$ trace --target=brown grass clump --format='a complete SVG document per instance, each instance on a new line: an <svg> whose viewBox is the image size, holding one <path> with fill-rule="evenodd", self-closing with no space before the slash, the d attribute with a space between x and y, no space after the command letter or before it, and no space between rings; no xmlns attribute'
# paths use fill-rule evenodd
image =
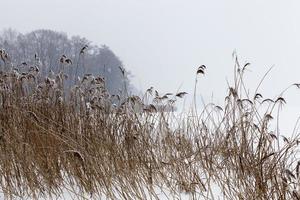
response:
<svg viewBox="0 0 300 200"><path fill-rule="evenodd" d="M271 128L270 123L277 114L276 109L286 103L282 93L277 99L264 99L260 93L256 93L251 96L246 92L243 80L244 69L250 64L240 67L237 62L233 86L229 87L224 106L208 104L198 116L193 109L181 118L176 117L173 112L164 112L164 108L170 110L178 98L182 97L187 93L183 92L175 94L168 93L160 96L157 90L153 95L153 88L149 88L143 97L129 96L123 99L119 96L109 94L105 88L104 81L101 77L95 77L89 74L81 78L78 84L66 90L63 89L63 80L68 77L61 72L51 77L40 77L38 70L33 67L27 72L20 73L16 70L1 71L0 78L0 185L6 198L29 197L34 198L59 197L66 191L77 194L76 198L98 198L105 197L109 199L158 199L164 196L171 199L179 198L183 192L193 199L300 199L299 186L299 178L300 160L298 162L299 134L287 139ZM204 74L206 67L201 65L196 72L197 76ZM63 62L68 62L65 56Z"/></svg>

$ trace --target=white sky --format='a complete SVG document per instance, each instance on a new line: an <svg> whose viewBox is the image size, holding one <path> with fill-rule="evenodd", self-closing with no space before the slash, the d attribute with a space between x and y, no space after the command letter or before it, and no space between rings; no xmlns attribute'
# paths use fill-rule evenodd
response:
<svg viewBox="0 0 300 200"><path fill-rule="evenodd" d="M235 49L241 59L241 63L250 62L251 64L247 80L250 88L255 88L259 80L271 66L276 65L270 76L265 81L260 92L265 96L273 97L289 84L300 81L300 11L300 1L287 0L283 1L275 0L206 0L150 0L81 0L0 0L0 29L10 27L24 33L41 28L65 32L71 35L78 35L83 36L97 44L106 44L120 57L124 64L135 76L133 82L138 89L144 90L152 86L163 92L174 92L179 88L192 94L196 68L203 63L207 66L207 74L199 83L199 93L208 98L213 94L221 104L226 87L226 78L231 80L233 67L232 53ZM286 116L292 118L288 123L294 123L299 114L300 90L293 89L286 95L290 112Z"/></svg>

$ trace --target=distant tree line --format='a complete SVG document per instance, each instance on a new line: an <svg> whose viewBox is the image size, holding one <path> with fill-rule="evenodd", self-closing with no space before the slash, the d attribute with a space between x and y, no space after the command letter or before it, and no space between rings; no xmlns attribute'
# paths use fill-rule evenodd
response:
<svg viewBox="0 0 300 200"><path fill-rule="evenodd" d="M20 71L27 66L37 65L40 69L40 73L46 76L50 73L59 73L61 70L68 75L68 84L73 84L78 80L78 76L82 78L86 74L100 75L105 78L106 86L108 90L111 94L118 94L122 91L126 90L130 91L129 73L122 71L123 65L119 58L105 45L100 46L94 45L88 39L78 36L67 37L67 34L50 30L37 30L24 34L18 32L11 29L6 29L0 35L0 49L4 49L8 54L11 66L15 67ZM5 64L3 61L0 61L0 69L2 69ZM67 58L68 63L64 63L62 59L66 60Z"/></svg>

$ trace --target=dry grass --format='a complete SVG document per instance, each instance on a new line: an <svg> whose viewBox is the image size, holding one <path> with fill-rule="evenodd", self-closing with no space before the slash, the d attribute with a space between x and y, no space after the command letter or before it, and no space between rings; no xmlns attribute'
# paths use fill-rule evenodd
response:
<svg viewBox="0 0 300 200"><path fill-rule="evenodd" d="M143 97L129 96L122 100L118 96L107 94L102 77L84 76L79 83L66 91L62 89L65 76L61 73L54 78L39 76L38 70L31 70L22 74L13 70L0 73L0 182L1 188L7 198L26 197L36 198L60 196L65 190L76 193L78 198L85 198L79 194L89 194L93 199L105 196L110 199L158 199L157 190L170 191L172 196L165 195L171 199L178 197L183 191L193 199L218 199L218 197L226 199L300 199L299 186L299 168L298 153L299 135L294 134L292 138L281 137L269 124L285 101L281 94L277 99L262 99L262 94L256 93L251 95L247 93L243 81L244 70L249 64L242 67L236 62L234 85L230 87L223 106L208 104L199 115L194 109L180 118L157 107L169 108L186 93L168 94L160 96L157 91L153 94L153 88L149 88ZM206 67L201 67L196 72L197 76L203 76ZM143 102L151 102L153 98L153 103L146 106Z"/></svg>

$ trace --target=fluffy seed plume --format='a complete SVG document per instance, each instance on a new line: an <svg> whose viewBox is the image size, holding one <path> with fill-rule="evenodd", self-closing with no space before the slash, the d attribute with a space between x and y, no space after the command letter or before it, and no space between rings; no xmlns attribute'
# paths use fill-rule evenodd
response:
<svg viewBox="0 0 300 200"><path fill-rule="evenodd" d="M206 67L205 65L200 65L202 66L199 66L197 70L197 74L205 74L204 69L205 71Z"/></svg>
<svg viewBox="0 0 300 200"><path fill-rule="evenodd" d="M274 100L267 98L269 99L264 99L262 102L262 104L266 102L269 102L274 103Z"/></svg>
<svg viewBox="0 0 300 200"><path fill-rule="evenodd" d="M278 97L276 101L274 102L277 103L277 102L286 104L286 102L284 98L282 97Z"/></svg>
<svg viewBox="0 0 300 200"><path fill-rule="evenodd" d="M244 65L242 70L244 71L246 68L246 67L250 65L249 61L248 63L247 63Z"/></svg>
<svg viewBox="0 0 300 200"><path fill-rule="evenodd" d="M296 83L292 85L296 86L299 90L300 88L300 83Z"/></svg>
<svg viewBox="0 0 300 200"><path fill-rule="evenodd" d="M189 93L186 92L180 92L175 95L175 96L180 98L184 98L182 97Z"/></svg>
<svg viewBox="0 0 300 200"><path fill-rule="evenodd" d="M270 120L274 118L270 115L272 114L266 114L265 117L266 120Z"/></svg>
<svg viewBox="0 0 300 200"><path fill-rule="evenodd" d="M261 98L263 98L263 97L260 93L256 93L254 97L254 100Z"/></svg>
<svg viewBox="0 0 300 200"><path fill-rule="evenodd" d="M88 47L88 45L85 45L85 46L81 48L80 53L80 54L84 54L86 50Z"/></svg>
<svg viewBox="0 0 300 200"><path fill-rule="evenodd" d="M72 64L72 60L69 58L68 58L64 61L68 64Z"/></svg>

